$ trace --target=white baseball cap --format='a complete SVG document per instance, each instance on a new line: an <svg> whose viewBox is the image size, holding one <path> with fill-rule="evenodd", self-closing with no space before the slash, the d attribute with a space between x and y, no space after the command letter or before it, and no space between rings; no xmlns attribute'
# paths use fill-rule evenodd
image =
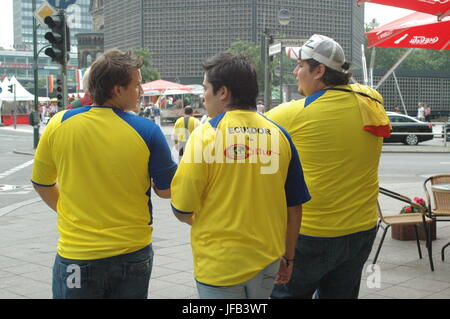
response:
<svg viewBox="0 0 450 319"><path fill-rule="evenodd" d="M301 48L300 53L300 59L302 60L313 59L334 70L344 73L348 72L342 67L345 62L345 56L344 52L342 48L337 42L330 38L322 35L315 34L309 38Z"/></svg>

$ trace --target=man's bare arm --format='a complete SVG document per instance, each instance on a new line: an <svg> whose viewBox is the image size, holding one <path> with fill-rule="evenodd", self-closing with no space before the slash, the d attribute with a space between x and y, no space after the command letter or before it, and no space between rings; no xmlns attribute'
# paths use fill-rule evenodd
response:
<svg viewBox="0 0 450 319"><path fill-rule="evenodd" d="M59 190L56 184L53 186L41 186L34 184L33 183L34 188L39 195L46 204L52 209L56 212L57 212L57 204L59 197Z"/></svg>

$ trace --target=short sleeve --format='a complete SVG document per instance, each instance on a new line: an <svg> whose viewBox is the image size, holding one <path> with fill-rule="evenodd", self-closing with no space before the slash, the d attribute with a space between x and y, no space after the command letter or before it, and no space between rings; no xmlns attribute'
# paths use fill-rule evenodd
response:
<svg viewBox="0 0 450 319"><path fill-rule="evenodd" d="M201 160L202 141L201 138L201 130L195 130L187 142L184 154L176 173L172 181L171 187L172 199L172 208L179 213L183 213L187 214L196 212L200 208L202 195L207 184L208 169L206 161ZM196 152L200 151L200 158L197 158L195 151Z"/></svg>
<svg viewBox="0 0 450 319"><path fill-rule="evenodd" d="M168 145L165 137L160 128L157 126L155 130L154 130L148 145L151 153L149 163L149 171L150 175L155 183L156 188L161 190L170 188L171 182L177 168L177 164L173 161L170 149Z"/></svg>
<svg viewBox="0 0 450 319"><path fill-rule="evenodd" d="M285 184L285 190L286 196L287 206L290 207L302 204L310 200L311 198L310 194L305 181L300 160L296 149L292 141L289 136L289 141L291 149L291 158L290 163L288 169L288 173Z"/></svg>
<svg viewBox="0 0 450 319"><path fill-rule="evenodd" d="M52 186L56 184L57 176L57 170L53 158L53 152L51 140L54 131L61 122L61 118L64 112L60 112L55 115L50 121L44 131L40 139L35 153L31 179L32 183L41 186Z"/></svg>

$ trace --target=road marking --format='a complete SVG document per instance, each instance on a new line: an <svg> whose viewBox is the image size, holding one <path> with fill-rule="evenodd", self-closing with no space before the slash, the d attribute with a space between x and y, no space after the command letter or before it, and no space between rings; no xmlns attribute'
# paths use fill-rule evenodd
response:
<svg viewBox="0 0 450 319"><path fill-rule="evenodd" d="M22 195L30 193L33 189L33 185L16 185L0 184L0 195Z"/></svg>
<svg viewBox="0 0 450 319"><path fill-rule="evenodd" d="M440 164L445 165L450 165L450 162L440 162Z"/></svg>
<svg viewBox="0 0 450 319"><path fill-rule="evenodd" d="M0 173L0 179L4 178L15 173L16 172L33 164L34 160L34 159L20 165L6 171L2 173Z"/></svg>
<svg viewBox="0 0 450 319"><path fill-rule="evenodd" d="M36 202L41 201L41 197L37 197L26 201L25 201L17 203L4 207L0 209L0 217L1 217L12 212L13 211L22 207L25 206L32 204Z"/></svg>

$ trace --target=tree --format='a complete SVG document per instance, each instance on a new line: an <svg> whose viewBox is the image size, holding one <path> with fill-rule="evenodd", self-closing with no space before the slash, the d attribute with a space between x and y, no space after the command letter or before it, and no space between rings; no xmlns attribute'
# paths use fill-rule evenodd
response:
<svg viewBox="0 0 450 319"><path fill-rule="evenodd" d="M264 84L264 70L263 65L261 61L261 46L242 40L238 40L231 43L230 48L226 51L229 53L240 54L250 59L250 60L255 66L257 72L257 76L260 89L264 88L263 82Z"/></svg>
<svg viewBox="0 0 450 319"><path fill-rule="evenodd" d="M153 67L151 58L152 54L148 49L139 48L137 49L133 49L132 51L135 56L139 56L143 58L143 62L144 62L143 66L141 69L141 74L143 83L144 83L160 79L160 74L158 70Z"/></svg>
<svg viewBox="0 0 450 319"><path fill-rule="evenodd" d="M264 92L264 64L261 60L261 46L242 40L237 40L239 41L232 42L227 52L236 54L240 54L250 59L255 66L257 73L258 82L260 90L260 92ZM283 59L283 84L291 83L295 83L295 76L291 73L297 62L284 56ZM272 79L271 83L273 88L280 85L280 74L279 70L280 62L280 55L278 54L273 57L270 68L270 72L272 72Z"/></svg>

